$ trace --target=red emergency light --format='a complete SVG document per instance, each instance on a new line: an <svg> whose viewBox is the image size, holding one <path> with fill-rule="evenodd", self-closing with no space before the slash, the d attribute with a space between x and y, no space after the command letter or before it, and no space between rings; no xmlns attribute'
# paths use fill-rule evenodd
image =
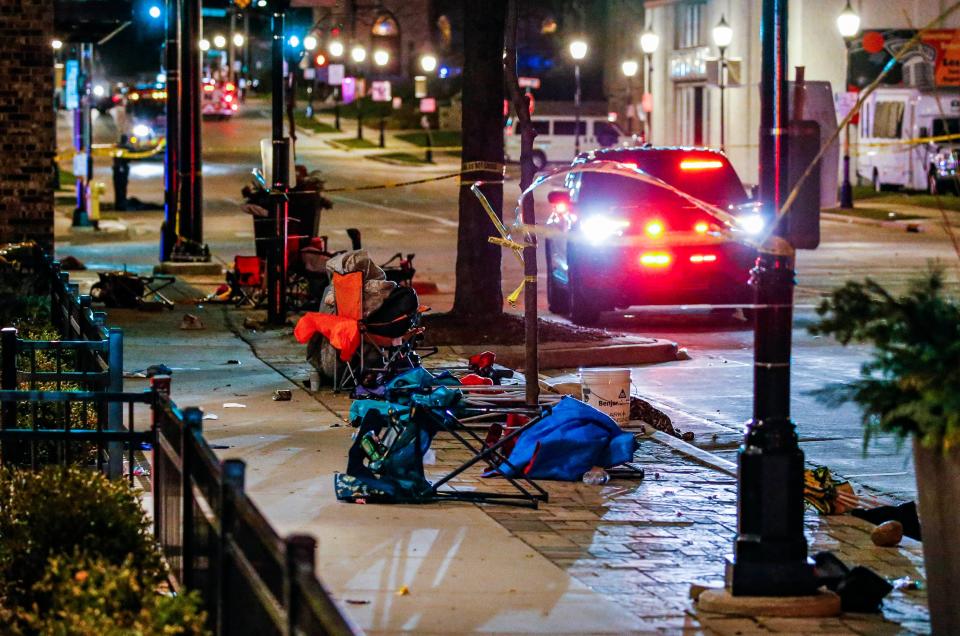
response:
<svg viewBox="0 0 960 636"><path fill-rule="evenodd" d="M688 159L680 161L680 169L684 171L694 171L718 169L723 167L723 162L715 159Z"/></svg>

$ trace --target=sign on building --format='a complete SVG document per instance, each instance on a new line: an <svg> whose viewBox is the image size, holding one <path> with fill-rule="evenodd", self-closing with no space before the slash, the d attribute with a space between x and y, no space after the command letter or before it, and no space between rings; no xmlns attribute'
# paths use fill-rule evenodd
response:
<svg viewBox="0 0 960 636"><path fill-rule="evenodd" d="M420 112L425 113L432 113L436 112L436 98L422 98L420 101Z"/></svg>
<svg viewBox="0 0 960 636"><path fill-rule="evenodd" d="M960 29L933 29L922 32L918 44L908 51L892 68L882 80L881 86L901 86L923 88L960 86ZM876 29L865 31L855 39L849 49L849 60L847 78L847 85L863 88L875 80L898 52L917 34L917 30L903 29Z"/></svg>
<svg viewBox="0 0 960 636"><path fill-rule="evenodd" d="M527 77L518 77L518 83L520 88L524 88L539 89L541 85L541 82L539 78Z"/></svg>
<svg viewBox="0 0 960 636"><path fill-rule="evenodd" d="M414 77L415 83L415 98L423 98L427 96L427 80L426 76L419 75Z"/></svg>

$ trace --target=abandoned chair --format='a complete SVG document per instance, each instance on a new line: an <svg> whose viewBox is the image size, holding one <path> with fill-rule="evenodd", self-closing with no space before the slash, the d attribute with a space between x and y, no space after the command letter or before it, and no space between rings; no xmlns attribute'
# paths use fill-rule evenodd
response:
<svg viewBox="0 0 960 636"><path fill-rule="evenodd" d="M247 305L251 307L257 307L263 302L265 295L263 269L263 262L258 256L245 256L237 255L234 259L234 268L231 283L231 298L237 307L241 307Z"/></svg>

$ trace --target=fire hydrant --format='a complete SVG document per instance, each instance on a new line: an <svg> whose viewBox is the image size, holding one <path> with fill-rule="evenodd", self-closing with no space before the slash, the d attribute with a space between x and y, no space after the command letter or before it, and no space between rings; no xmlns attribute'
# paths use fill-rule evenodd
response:
<svg viewBox="0 0 960 636"><path fill-rule="evenodd" d="M102 182L89 182L86 193L87 199L87 210L88 220L96 226L100 218L100 201L101 197L105 191L105 184Z"/></svg>

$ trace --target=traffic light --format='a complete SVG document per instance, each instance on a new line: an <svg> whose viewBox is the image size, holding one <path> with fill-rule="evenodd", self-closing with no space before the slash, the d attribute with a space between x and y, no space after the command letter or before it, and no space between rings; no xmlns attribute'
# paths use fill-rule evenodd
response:
<svg viewBox="0 0 960 636"><path fill-rule="evenodd" d="M322 53L319 53L315 58L315 62L316 66L321 67L326 66L327 62L326 56Z"/></svg>
<svg viewBox="0 0 960 636"><path fill-rule="evenodd" d="M251 1L252 0L234 0L234 3L237 8L242 9L240 10L245 9L250 5Z"/></svg>

